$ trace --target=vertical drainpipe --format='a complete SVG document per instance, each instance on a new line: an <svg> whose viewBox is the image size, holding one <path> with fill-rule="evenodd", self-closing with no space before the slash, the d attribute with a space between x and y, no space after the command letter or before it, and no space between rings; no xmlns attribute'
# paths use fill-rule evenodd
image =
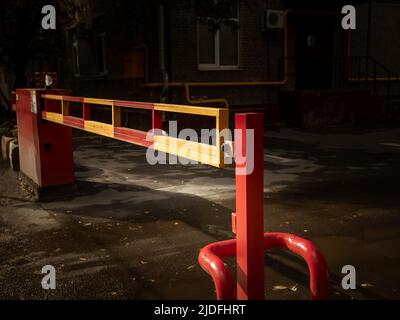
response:
<svg viewBox="0 0 400 320"><path fill-rule="evenodd" d="M159 48L160 68L160 72L162 76L163 80L163 85L161 93L160 100L163 104L164 103L168 102L169 90L169 76L167 71L166 62L165 36L165 5L164 1L161 1L159 9L159 41L160 39Z"/></svg>
<svg viewBox="0 0 400 320"><path fill-rule="evenodd" d="M266 37L265 37L267 44L267 79L271 79L271 50L270 41L271 39L269 30L266 27ZM267 99L269 105L271 102L271 90L268 90L267 88ZM265 10L266 12L269 8L269 0L265 0Z"/></svg>
<svg viewBox="0 0 400 320"><path fill-rule="evenodd" d="M169 82L173 82L172 67L171 43L171 39L170 14L170 1L168 0L163 0L165 1L164 10L164 22L165 20L164 26L165 42L164 40L165 50L165 57L166 68L168 75ZM169 86L168 87L168 97L170 103L171 101L171 90Z"/></svg>
<svg viewBox="0 0 400 320"><path fill-rule="evenodd" d="M372 9L372 0L369 0L368 9L368 24L367 28L366 53L366 60L365 81L366 79L365 83L367 86L368 72L369 65L370 51L370 47L371 29Z"/></svg>

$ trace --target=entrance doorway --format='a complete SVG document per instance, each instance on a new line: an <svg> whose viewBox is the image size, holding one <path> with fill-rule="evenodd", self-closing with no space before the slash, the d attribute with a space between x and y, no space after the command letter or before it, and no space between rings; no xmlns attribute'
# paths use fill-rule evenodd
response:
<svg viewBox="0 0 400 320"><path fill-rule="evenodd" d="M316 90L332 88L333 78L334 40L334 36L336 20L334 16L330 15L311 15L298 15L295 20L296 40L296 88L300 90Z"/></svg>

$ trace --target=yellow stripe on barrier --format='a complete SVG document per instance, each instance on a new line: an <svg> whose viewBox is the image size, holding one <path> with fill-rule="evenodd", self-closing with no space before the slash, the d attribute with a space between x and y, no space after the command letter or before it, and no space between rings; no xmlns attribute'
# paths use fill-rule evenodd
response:
<svg viewBox="0 0 400 320"><path fill-rule="evenodd" d="M183 149L187 149L199 154L203 154L207 156L211 156L217 158L219 157L219 153L216 146L200 143L193 141L180 139L172 137L164 136L154 136L154 142L156 146L163 145L167 146L172 152L174 148Z"/></svg>
<svg viewBox="0 0 400 320"><path fill-rule="evenodd" d="M225 142L223 137L221 134L223 130L229 129L229 111L226 109L220 109L218 116L217 114L216 125L217 139L217 143L216 147L219 153L219 162L224 165L224 152L222 151L222 147Z"/></svg>
<svg viewBox="0 0 400 320"><path fill-rule="evenodd" d="M189 141L187 141L169 137L155 136L153 148L156 150L169 154L195 161L197 163L202 163L221 168L224 167L224 164L220 162L219 156L215 146L206 145ZM213 154L218 154L214 157Z"/></svg>
<svg viewBox="0 0 400 320"><path fill-rule="evenodd" d="M83 102L89 104L95 104L100 105L113 106L114 102L113 100L102 99L92 98L84 98Z"/></svg>
<svg viewBox="0 0 400 320"><path fill-rule="evenodd" d="M114 127L112 125L94 121L84 121L84 129L89 132L113 138L114 137L113 130Z"/></svg>
<svg viewBox="0 0 400 320"><path fill-rule="evenodd" d="M45 119L49 121L61 124L64 124L63 119L63 115L58 113L50 112L46 112L46 116Z"/></svg>
<svg viewBox="0 0 400 320"><path fill-rule="evenodd" d="M42 98L43 98L51 100L56 100L61 101L63 98L63 96L59 95L44 94L43 96L42 94Z"/></svg>
<svg viewBox="0 0 400 320"><path fill-rule="evenodd" d="M218 116L221 110L226 110L224 109L215 108L207 107L202 107L184 106L180 105L160 104L154 104L154 109L158 111L181 113L195 115L207 116L216 117Z"/></svg>

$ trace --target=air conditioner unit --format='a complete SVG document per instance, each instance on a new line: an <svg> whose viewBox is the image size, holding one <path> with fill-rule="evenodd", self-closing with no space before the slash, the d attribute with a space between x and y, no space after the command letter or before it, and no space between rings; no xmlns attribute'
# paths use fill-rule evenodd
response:
<svg viewBox="0 0 400 320"><path fill-rule="evenodd" d="M264 12L263 23L262 29L265 31L268 29L282 29L284 26L284 11L280 10L271 10L269 9Z"/></svg>

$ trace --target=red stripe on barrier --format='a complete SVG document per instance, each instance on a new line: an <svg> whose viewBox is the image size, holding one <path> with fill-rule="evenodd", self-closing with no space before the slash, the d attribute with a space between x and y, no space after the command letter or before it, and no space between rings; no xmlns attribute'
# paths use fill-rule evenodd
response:
<svg viewBox="0 0 400 320"><path fill-rule="evenodd" d="M70 116L64 116L63 118L64 124L80 129L84 129L84 121L83 119Z"/></svg>
<svg viewBox="0 0 400 320"><path fill-rule="evenodd" d="M63 100L69 102L74 102L83 103L84 99L85 98L79 97L67 96L63 96Z"/></svg>
<svg viewBox="0 0 400 320"><path fill-rule="evenodd" d="M116 100L115 102L114 100L114 106L130 108L137 109L153 110L154 108L154 104L150 103L140 102L124 101L120 100Z"/></svg>
<svg viewBox="0 0 400 320"><path fill-rule="evenodd" d="M149 147L154 144L153 140L149 141L146 140L147 135L148 133L144 131L137 130L128 128L117 127L115 128L114 129L114 138L127 142L128 142L140 145L145 147Z"/></svg>

